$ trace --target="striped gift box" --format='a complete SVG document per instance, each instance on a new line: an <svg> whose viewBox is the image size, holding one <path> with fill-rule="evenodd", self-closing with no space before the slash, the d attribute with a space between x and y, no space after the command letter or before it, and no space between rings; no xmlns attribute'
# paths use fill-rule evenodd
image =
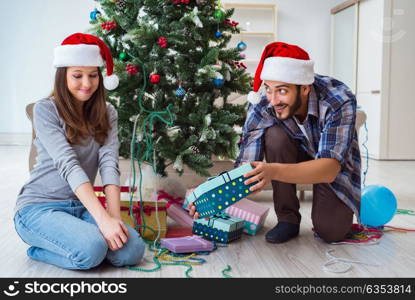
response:
<svg viewBox="0 0 415 300"><path fill-rule="evenodd" d="M244 198L238 202L228 207L225 212L234 217L242 219L245 221L244 229L244 233L250 234L251 235L255 235L262 227L269 211L269 208L263 206L251 200Z"/></svg>

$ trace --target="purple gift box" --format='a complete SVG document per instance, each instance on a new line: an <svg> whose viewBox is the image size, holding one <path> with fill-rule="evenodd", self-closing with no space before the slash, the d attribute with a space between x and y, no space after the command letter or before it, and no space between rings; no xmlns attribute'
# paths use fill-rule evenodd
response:
<svg viewBox="0 0 415 300"><path fill-rule="evenodd" d="M214 248L214 244L210 241L203 239L201 236L195 235L191 236L188 236L176 238L162 238L160 241L161 247L167 248L169 250L175 253L190 253L202 251L212 251Z"/></svg>

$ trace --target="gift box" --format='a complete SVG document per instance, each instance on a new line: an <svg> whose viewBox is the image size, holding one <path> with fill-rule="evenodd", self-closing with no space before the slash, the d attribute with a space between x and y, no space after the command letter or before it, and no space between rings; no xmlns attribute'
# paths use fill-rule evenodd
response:
<svg viewBox="0 0 415 300"><path fill-rule="evenodd" d="M247 199L243 199L238 202L227 208L225 212L234 217L236 217L244 220L244 228L243 232L251 235L255 235L262 227L269 212L269 208L261 205L251 200Z"/></svg>
<svg viewBox="0 0 415 300"><path fill-rule="evenodd" d="M137 225L146 225L147 228L139 227L140 234L144 239L154 241L157 236L157 231L160 230L159 238L165 238L167 230L167 225L166 204L163 202L158 202L148 201L138 202L134 201L132 204L132 211L135 217ZM131 218L130 201L121 201L121 217L123 221L132 227L135 228L134 220ZM142 222L141 217L141 212L140 205L143 205L143 216L144 222ZM159 221L157 223L157 216ZM158 225L159 222L160 228Z"/></svg>
<svg viewBox="0 0 415 300"><path fill-rule="evenodd" d="M200 185L186 197L186 202L193 202L200 217L203 218L213 216L252 193L249 189L251 186L256 184L258 182L254 182L248 185L244 183L248 178L244 178L243 175L252 170L252 166L249 164L245 164L235 169L225 173L223 173L218 176L211 178L206 182Z"/></svg>
<svg viewBox="0 0 415 300"><path fill-rule="evenodd" d="M193 223L193 219L186 210L185 211L182 207L183 198L179 197L174 197L170 195L162 190L160 190L153 196L155 201L160 201L166 203L167 215L170 218L175 221L178 225L192 227Z"/></svg>
<svg viewBox="0 0 415 300"><path fill-rule="evenodd" d="M94 186L93 189L98 199L104 208L106 208L106 199L103 186ZM120 190L121 196L122 197L126 194L130 192L130 187L126 186L120 186ZM135 191L136 189L134 188L131 190Z"/></svg>
<svg viewBox="0 0 415 300"><path fill-rule="evenodd" d="M211 242L202 238L202 237L195 235L190 236L175 238L164 238L160 240L161 247L167 248L169 250L175 253L190 253L204 251L212 251L214 248L214 244Z"/></svg>
<svg viewBox="0 0 415 300"><path fill-rule="evenodd" d="M193 235L192 228L193 227L174 226L168 226L168 229L166 234L166 238L173 238L178 237L191 236Z"/></svg>
<svg viewBox="0 0 415 300"><path fill-rule="evenodd" d="M193 226L193 233L202 236L207 239L217 242L224 243L228 243L232 241L240 238L242 234L244 225L244 221L241 219L229 216L228 214L222 213L207 220L205 219L195 219Z"/></svg>

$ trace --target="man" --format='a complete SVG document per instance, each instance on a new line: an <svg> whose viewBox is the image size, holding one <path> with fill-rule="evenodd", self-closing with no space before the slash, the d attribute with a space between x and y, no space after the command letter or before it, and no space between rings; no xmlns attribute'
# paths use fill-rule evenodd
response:
<svg viewBox="0 0 415 300"><path fill-rule="evenodd" d="M344 239L351 228L354 213L359 218L361 185L360 176L360 155L355 127L356 113L356 100L350 89L341 82L332 78L315 74L313 70L314 63L301 47L279 42L266 45L254 77L254 90L248 97L250 104L243 132L243 138L236 166L247 161L255 168L244 177L253 176L244 182L248 184L259 180L250 190L260 192L268 183L272 181L274 207L278 218L278 224L266 234L266 241L273 243L283 243L298 235L301 218L299 211L299 201L296 195L296 184L313 184L312 221L315 233L326 242L334 242ZM261 99L257 93L264 80L265 94ZM265 153L266 162L262 162Z"/></svg>
<svg viewBox="0 0 415 300"><path fill-rule="evenodd" d="M256 193L262 190L268 183L272 181L274 207L279 223L266 234L266 240L271 243L282 243L298 236L301 218L299 211L299 201L296 195L296 183L313 184L312 221L315 233L326 242L334 242L344 239L351 228L354 213L359 218L361 185L360 176L360 154L355 127L356 115L356 99L350 89L341 82L332 78L314 74L314 63L301 47L275 41L265 47L254 77L254 91L249 94L248 99L251 103L248 109L247 119L243 129L243 139L235 166L249 162L255 169L245 174L247 184L258 181L250 190ZM260 98L258 92L264 80L265 94ZM194 204L190 206L190 214L198 217ZM266 162L262 162L265 154Z"/></svg>

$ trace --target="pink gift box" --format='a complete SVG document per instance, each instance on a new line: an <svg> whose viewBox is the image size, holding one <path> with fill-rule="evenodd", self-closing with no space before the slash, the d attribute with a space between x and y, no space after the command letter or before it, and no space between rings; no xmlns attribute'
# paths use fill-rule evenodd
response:
<svg viewBox="0 0 415 300"><path fill-rule="evenodd" d="M269 207L265 207L251 200L245 198L232 205L227 208L225 212L234 217L236 217L245 220L244 232L253 235L262 227L269 211Z"/></svg>
<svg viewBox="0 0 415 300"><path fill-rule="evenodd" d="M187 211L182 208L182 204L183 198L175 198L168 194L163 191L158 191L154 196L155 200L159 201L166 202L167 216L173 220L178 224L182 226L191 227L193 226L193 218L189 215L188 211Z"/></svg>

